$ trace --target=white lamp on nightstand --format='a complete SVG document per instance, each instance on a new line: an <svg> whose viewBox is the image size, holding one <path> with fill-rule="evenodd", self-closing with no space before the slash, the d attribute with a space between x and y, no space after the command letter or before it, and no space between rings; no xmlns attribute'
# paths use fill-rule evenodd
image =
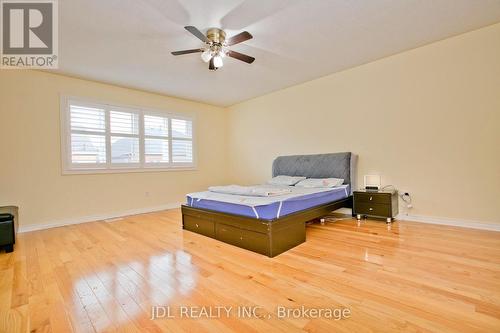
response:
<svg viewBox="0 0 500 333"><path fill-rule="evenodd" d="M379 190L379 189L381 185L381 176L379 175L364 175L364 185L365 189L370 190Z"/></svg>

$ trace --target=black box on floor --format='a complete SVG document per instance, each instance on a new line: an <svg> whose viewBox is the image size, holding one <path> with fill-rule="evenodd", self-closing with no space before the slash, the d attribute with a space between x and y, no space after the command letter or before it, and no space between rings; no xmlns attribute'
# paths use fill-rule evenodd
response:
<svg viewBox="0 0 500 333"><path fill-rule="evenodd" d="M6 252L12 252L15 241L14 215L10 214L0 214L0 248L4 248Z"/></svg>

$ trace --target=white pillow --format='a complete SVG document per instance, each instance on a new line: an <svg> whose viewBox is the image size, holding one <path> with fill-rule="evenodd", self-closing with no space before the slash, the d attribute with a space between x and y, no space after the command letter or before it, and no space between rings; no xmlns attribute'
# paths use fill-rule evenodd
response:
<svg viewBox="0 0 500 333"><path fill-rule="evenodd" d="M310 178L300 181L299 183L295 184L296 187L315 188L327 188L336 187L342 185L344 181L344 179L332 178Z"/></svg>
<svg viewBox="0 0 500 333"><path fill-rule="evenodd" d="M301 181L305 180L307 178L305 177L299 177L289 176L279 175L267 181L267 184L274 185L281 185L292 186L296 184Z"/></svg>

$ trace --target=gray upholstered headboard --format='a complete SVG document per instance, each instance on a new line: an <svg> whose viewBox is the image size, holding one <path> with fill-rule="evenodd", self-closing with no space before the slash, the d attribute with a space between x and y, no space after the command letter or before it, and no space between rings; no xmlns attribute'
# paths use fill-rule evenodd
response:
<svg viewBox="0 0 500 333"><path fill-rule="evenodd" d="M356 178L357 155L347 152L340 153L319 154L311 155L304 155L282 156L277 157L273 162L272 169L272 176L284 175L293 176L303 176L309 178L340 178L344 179L344 184L349 184L352 191L357 189Z"/></svg>

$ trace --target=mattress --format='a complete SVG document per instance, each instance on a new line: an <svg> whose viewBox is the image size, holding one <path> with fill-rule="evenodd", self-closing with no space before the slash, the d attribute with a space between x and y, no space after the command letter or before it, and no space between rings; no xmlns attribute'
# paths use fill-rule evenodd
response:
<svg viewBox="0 0 500 333"><path fill-rule="evenodd" d="M349 185L343 185L335 188L303 188L291 186L276 186L282 188L289 188L291 192L283 195L268 197L258 197L235 195L218 193L207 191L187 194L187 205L191 207L204 209L260 219L271 220L327 203L340 200L348 197L350 192Z"/></svg>

